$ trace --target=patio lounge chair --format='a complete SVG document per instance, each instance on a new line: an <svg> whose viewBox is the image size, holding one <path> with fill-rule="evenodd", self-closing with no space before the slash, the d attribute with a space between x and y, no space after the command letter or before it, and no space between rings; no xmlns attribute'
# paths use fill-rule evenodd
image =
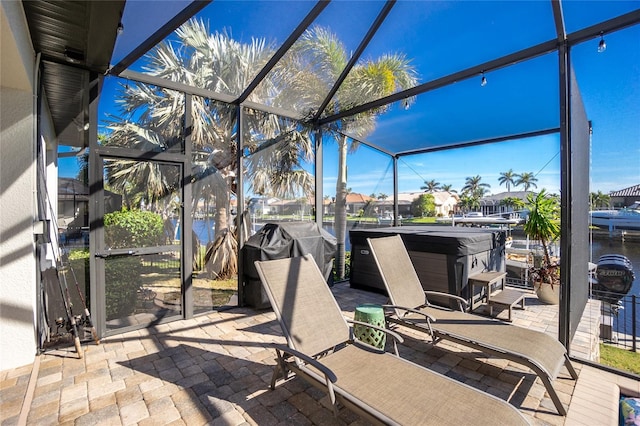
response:
<svg viewBox="0 0 640 426"><path fill-rule="evenodd" d="M272 389L281 374L286 380L291 370L312 384L328 392L336 416L338 401L366 419L375 423L415 425L423 424L446 425L475 424L473 425L528 424L526 418L514 407L505 401L391 354L351 339L350 328L317 265L310 255L299 257L255 262L256 268L287 341L287 346L276 345L277 362L271 384Z"/></svg>
<svg viewBox="0 0 640 426"><path fill-rule="evenodd" d="M463 298L439 292L424 291L402 239L399 235L368 239L368 243L388 293L392 305L384 306L392 310L392 314L387 317L387 321L429 334L435 344L441 339L450 340L462 345L527 366L540 377L559 414L566 415L566 410L559 398L552 384L564 364L573 379L577 379L577 374L570 361L565 348L559 341L544 333L505 323L501 321L465 312L467 303ZM426 298L430 295L448 297L458 302L459 311L447 309L432 305Z"/></svg>

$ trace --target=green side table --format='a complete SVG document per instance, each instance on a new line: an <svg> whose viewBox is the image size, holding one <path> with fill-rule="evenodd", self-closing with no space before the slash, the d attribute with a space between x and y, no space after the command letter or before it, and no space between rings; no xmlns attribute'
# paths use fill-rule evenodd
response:
<svg viewBox="0 0 640 426"><path fill-rule="evenodd" d="M383 328L385 328L385 324L384 311L382 306L374 304L361 304L356 307L354 316L354 320L363 322ZM384 349L386 340L386 333L358 324L354 324L354 334L356 338L371 345L380 349Z"/></svg>

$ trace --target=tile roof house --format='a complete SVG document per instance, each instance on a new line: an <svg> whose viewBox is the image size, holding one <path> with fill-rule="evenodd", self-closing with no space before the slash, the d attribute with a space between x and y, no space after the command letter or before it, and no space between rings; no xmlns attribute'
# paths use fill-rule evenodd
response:
<svg viewBox="0 0 640 426"><path fill-rule="evenodd" d="M619 190L610 192L609 195L611 198L611 206L618 208L625 207L629 206L635 202L640 200L640 184L636 185Z"/></svg>
<svg viewBox="0 0 640 426"><path fill-rule="evenodd" d="M456 211L460 199L459 198L458 194L453 193L446 191L439 191L431 193L434 198L436 209L436 216L443 217L447 217L451 215L451 213ZM425 192L411 192L407 193L398 193L398 202L408 202L410 210L411 203L417 198ZM407 212L408 215L411 212Z"/></svg>
<svg viewBox="0 0 640 426"><path fill-rule="evenodd" d="M526 203L527 196L533 191L510 191L508 192L504 192L497 194L486 196L480 199L481 212L486 216L491 215L514 212L514 207L503 205L503 200L510 198L517 198Z"/></svg>

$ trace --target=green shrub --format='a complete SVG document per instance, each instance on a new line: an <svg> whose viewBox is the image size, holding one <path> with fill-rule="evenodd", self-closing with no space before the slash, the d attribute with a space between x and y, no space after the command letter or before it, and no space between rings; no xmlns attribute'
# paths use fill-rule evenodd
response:
<svg viewBox="0 0 640 426"><path fill-rule="evenodd" d="M141 258L137 257L121 257L107 260L105 266L105 279L106 285L105 294L106 316L107 321L112 319L124 317L132 314L135 310L137 302L137 293L140 286L140 277L142 270Z"/></svg>
<svg viewBox="0 0 640 426"><path fill-rule="evenodd" d="M156 213L145 211L122 211L106 214L104 216L105 238L105 246L111 249L133 247L146 247L158 245L164 245L166 242L162 217Z"/></svg>
<svg viewBox="0 0 640 426"><path fill-rule="evenodd" d="M162 217L156 213L144 211L123 211L105 214L104 218L105 234L105 246L112 249L135 247L146 247L166 244ZM105 277L106 287L105 292L106 316L107 320L128 316L134 312L137 304L137 292L140 287L142 268L141 257L126 257L108 258L105 263Z"/></svg>
<svg viewBox="0 0 640 426"><path fill-rule="evenodd" d="M88 308L91 312L90 301L90 278L89 249L74 249L69 252L69 261L73 274L72 274L77 280L79 287L85 291L83 295Z"/></svg>
<svg viewBox="0 0 640 426"><path fill-rule="evenodd" d="M351 274L351 252L346 250L345 255L345 280L349 278ZM336 266L335 259L334 257L332 268L333 281L335 282L339 281L338 276L336 270Z"/></svg>
<svg viewBox="0 0 640 426"><path fill-rule="evenodd" d="M122 257L118 258L107 259L105 263L105 278L106 286L105 291L106 321L130 315L135 310L137 301L137 292L140 285L140 276L142 269L140 258L136 257ZM89 250L72 250L69 255L70 265L74 272L80 286L85 286L85 295L89 295ZM88 307L90 302L89 297L85 297Z"/></svg>

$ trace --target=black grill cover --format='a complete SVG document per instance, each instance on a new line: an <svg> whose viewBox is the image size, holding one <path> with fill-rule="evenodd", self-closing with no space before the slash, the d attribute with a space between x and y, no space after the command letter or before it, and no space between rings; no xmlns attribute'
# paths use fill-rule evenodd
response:
<svg viewBox="0 0 640 426"><path fill-rule="evenodd" d="M256 308L263 308L268 307L268 300L262 294L262 287L254 264L255 260L274 260L311 254L318 265L328 283L332 284L332 261L335 255L337 245L336 238L313 222L284 222L282 223L267 223L255 234L248 239L243 248L244 300L247 304Z"/></svg>

